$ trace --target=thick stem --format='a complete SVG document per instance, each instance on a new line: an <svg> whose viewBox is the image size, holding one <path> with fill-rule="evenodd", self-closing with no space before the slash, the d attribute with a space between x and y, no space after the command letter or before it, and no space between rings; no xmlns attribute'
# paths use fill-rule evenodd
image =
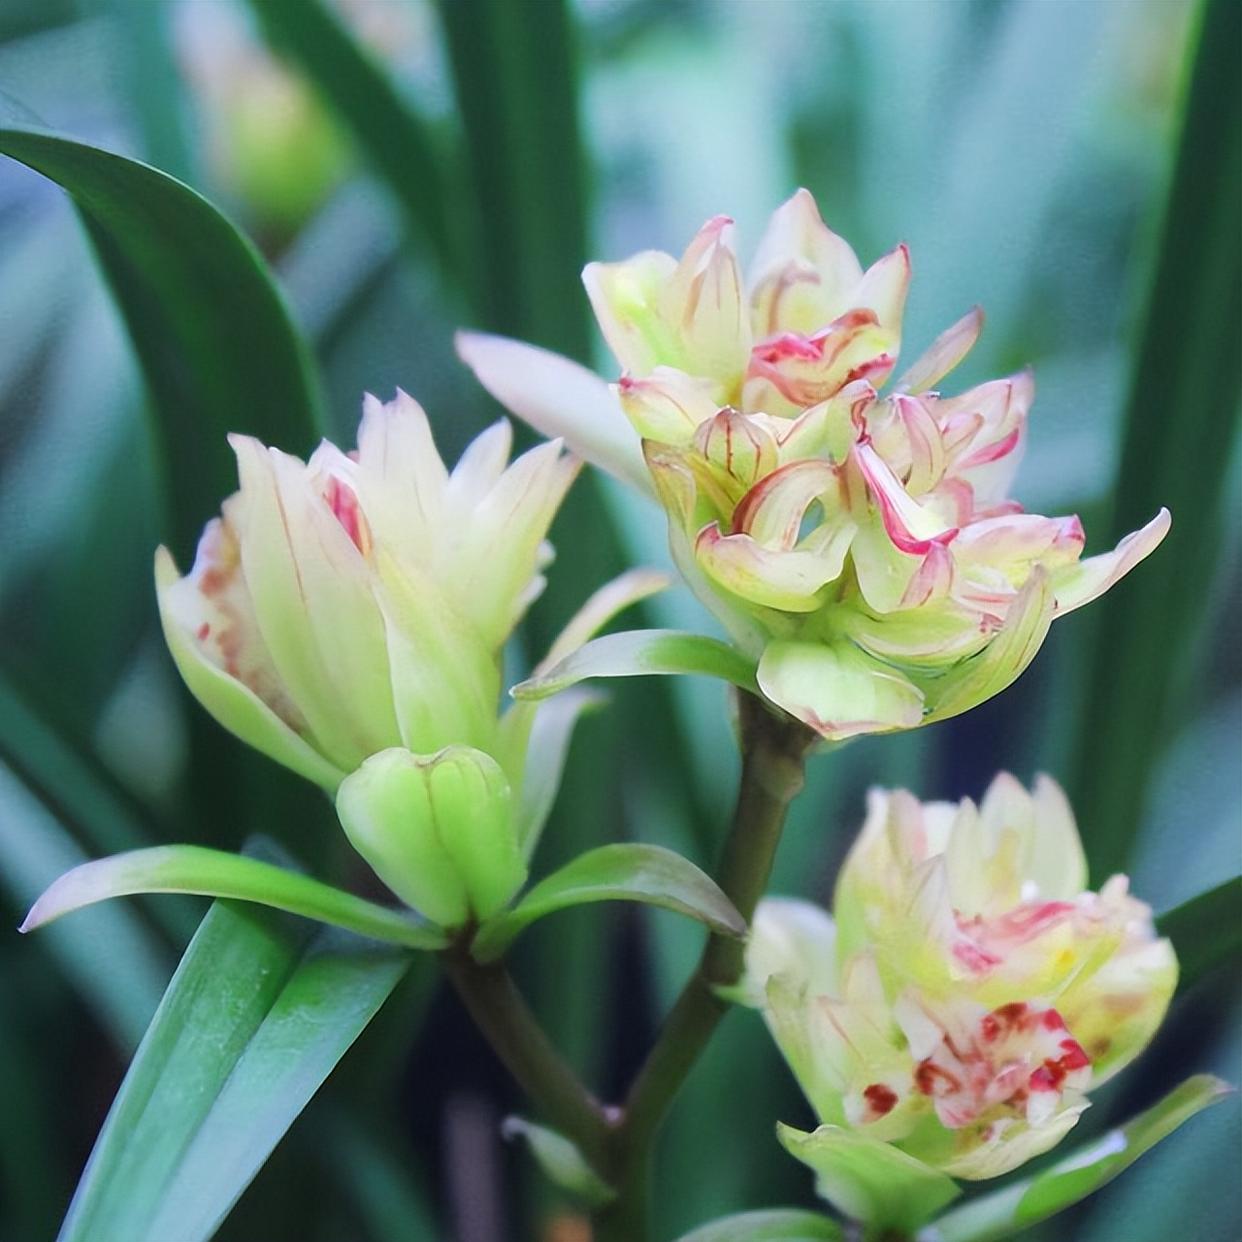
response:
<svg viewBox="0 0 1242 1242"><path fill-rule="evenodd" d="M708 940L698 966L673 1007L656 1042L628 1093L621 1121L613 1136L612 1168L618 1199L599 1216L596 1242L642 1242L647 1232L647 1169L653 1140L674 1098L728 1007L713 989L738 982L744 963L744 942L714 934ZM808 728L786 716L777 716L759 700L747 694L739 694L739 719L743 764L735 814L715 879L748 923L766 887L789 804L802 787L805 756L816 737Z"/></svg>
<svg viewBox="0 0 1242 1242"><path fill-rule="evenodd" d="M603 1109L555 1049L502 965L476 963L464 947L453 947L442 955L448 976L473 1019L508 1070L550 1124L575 1142L586 1159L604 1176L608 1175L610 1127Z"/></svg>

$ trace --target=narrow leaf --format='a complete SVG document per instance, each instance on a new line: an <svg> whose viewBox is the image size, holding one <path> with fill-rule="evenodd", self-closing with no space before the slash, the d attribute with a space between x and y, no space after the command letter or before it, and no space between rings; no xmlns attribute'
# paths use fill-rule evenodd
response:
<svg viewBox="0 0 1242 1242"><path fill-rule="evenodd" d="M588 678L649 675L702 674L718 677L744 689L756 690L754 663L732 646L710 637L668 630L635 630L605 636L587 643L549 670L514 687L511 693L518 699L539 699L547 697Z"/></svg>
<svg viewBox="0 0 1242 1242"><path fill-rule="evenodd" d="M723 1218L695 1229L681 1237L677 1242L840 1242L845 1236L840 1225L829 1217L809 1211L794 1209L770 1209L742 1213Z"/></svg>
<svg viewBox="0 0 1242 1242"><path fill-rule="evenodd" d="M719 887L695 865L669 849L649 844L623 843L601 846L578 857L533 887L515 908L482 925L471 951L480 962L495 960L527 925L549 914L573 906L608 900L634 901L672 910L703 922L716 933L738 937L745 935L745 922Z"/></svg>
<svg viewBox="0 0 1242 1242"><path fill-rule="evenodd" d="M20 929L26 933L70 912L112 897L154 892L195 894L254 902L410 948L439 950L447 941L440 930L417 920L413 915L373 903L296 872L260 860L199 846L175 845L138 850L82 864L58 878L35 903Z"/></svg>
<svg viewBox="0 0 1242 1242"><path fill-rule="evenodd" d="M154 404L157 449L164 468L170 532L179 555L192 551L199 530L237 483L225 433L241 429L294 451L309 447L320 424L318 387L305 347L291 324L282 298L254 247L217 209L190 187L147 165L12 117L13 109L0 109L0 151L66 188L80 212L137 351Z"/></svg>
<svg viewBox="0 0 1242 1242"><path fill-rule="evenodd" d="M1140 827L1156 761L1174 731L1158 725L1179 716L1183 688L1196 683L1187 663L1208 657L1201 644L1211 584L1219 571L1223 530L1222 500L1239 424L1236 414L1242 394L1242 373L1237 354L1237 328L1242 312L1242 145L1236 140L1242 123L1242 92L1237 89L1237 48L1242 42L1242 7L1233 0L1208 0L1202 6L1180 136L1140 337L1135 343L1112 533L1115 539L1142 525L1163 505L1174 515L1171 530L1150 571L1135 574L1096 605L1097 622L1079 725L1078 766L1071 799L1081 822L1092 825L1086 842L1093 876L1127 870L1131 842Z"/></svg>
<svg viewBox="0 0 1242 1242"><path fill-rule="evenodd" d="M1179 968L1178 987L1183 990L1191 986L1214 968L1232 960L1236 964L1242 951L1242 877L1235 877L1160 915L1156 921L1159 932L1171 940L1177 955Z"/></svg>
<svg viewBox="0 0 1242 1242"><path fill-rule="evenodd" d="M172 980L105 1122L59 1237L61 1242L204 1242L213 1235L224 1216L301 1110L399 981L410 961L406 954L346 935L252 907L217 901L203 921Z"/></svg>
<svg viewBox="0 0 1242 1242"><path fill-rule="evenodd" d="M1038 1175L967 1203L937 1221L933 1237L939 1242L985 1242L1008 1237L1071 1206L1109 1182L1150 1149L1200 1111L1223 1098L1232 1088L1211 1075L1196 1075L1181 1084L1151 1108Z"/></svg>

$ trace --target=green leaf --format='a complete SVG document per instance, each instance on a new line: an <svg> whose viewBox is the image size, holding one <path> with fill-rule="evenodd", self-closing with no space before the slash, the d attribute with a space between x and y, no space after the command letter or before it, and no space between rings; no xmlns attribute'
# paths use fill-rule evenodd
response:
<svg viewBox="0 0 1242 1242"><path fill-rule="evenodd" d="M616 1192L593 1169L573 1142L554 1130L515 1116L506 1119L502 1125L502 1133L505 1138L521 1137L525 1140L542 1171L557 1186L572 1193L589 1206L598 1207L615 1200Z"/></svg>
<svg viewBox="0 0 1242 1242"><path fill-rule="evenodd" d="M1079 1202L1117 1176L1152 1147L1198 1113L1231 1092L1229 1085L1210 1075L1196 1075L1180 1085L1152 1107L1089 1146L1071 1154L1042 1173L966 1204L937 1221L932 1236L936 1242L985 1242L1008 1237Z"/></svg>
<svg viewBox="0 0 1242 1242"><path fill-rule="evenodd" d="M472 954L481 962L496 960L525 927L548 914L574 906L608 900L633 901L669 909L698 920L719 934L742 937L746 930L745 922L719 887L695 865L677 853L655 845L635 843L608 844L586 852L534 886L513 909L483 924L472 946Z"/></svg>
<svg viewBox="0 0 1242 1242"><path fill-rule="evenodd" d="M1221 556L1222 502L1242 394L1242 367L1237 366L1237 326L1242 313L1242 149L1242 93L1237 88L1237 48L1242 42L1242 7L1233 0L1210 0L1203 6L1178 149L1140 338L1136 343L1111 535L1115 540L1149 520L1162 504L1173 513L1171 533L1154 558L1096 606L1097 627L1079 724L1078 765L1070 796L1081 823L1092 826L1086 840L1092 875L1102 877L1127 868L1131 842L1139 828L1157 758L1174 731L1165 725L1184 709L1180 689L1197 683L1187 663L1207 657L1198 641Z"/></svg>
<svg viewBox="0 0 1242 1242"><path fill-rule="evenodd" d="M842 1127L824 1124L809 1134L783 1124L777 1126L778 1139L790 1153L817 1172L817 1191L846 1216L872 1226L910 1232L925 1222L961 1192L951 1177L890 1145Z"/></svg>
<svg viewBox="0 0 1242 1242"><path fill-rule="evenodd" d="M756 690L754 663L733 647L711 637L668 630L633 630L605 636L588 642L552 668L514 687L511 692L518 700L545 698L588 678L651 675L700 674L718 677L747 690Z"/></svg>
<svg viewBox="0 0 1242 1242"><path fill-rule="evenodd" d="M112 1106L59 1236L59 1242L206 1242L225 1215L299 1113L399 981L411 961L407 954L347 935L252 907L217 901L204 919L174 976Z"/></svg>
<svg viewBox="0 0 1242 1242"><path fill-rule="evenodd" d="M197 846L178 845L147 848L81 864L57 879L34 904L20 930L29 932L70 912L113 897L145 893L184 893L254 902L413 949L440 949L447 943L443 933L409 914L370 902L298 873L258 859Z"/></svg>
<svg viewBox="0 0 1242 1242"><path fill-rule="evenodd" d="M58 183L69 193L79 211L132 338L155 406L155 437L163 471L171 537L179 554L192 550L202 525L236 487L234 464L225 440L227 432L241 429L294 452L310 447L321 424L317 383L305 346L291 324L282 298L253 245L214 206L188 186L150 166L13 117L13 109L0 109L0 151Z"/></svg>
<svg viewBox="0 0 1242 1242"><path fill-rule="evenodd" d="M248 0L273 48L298 63L342 122L348 127L355 142L398 200L415 234L429 246L444 274L451 274L456 266L448 215L449 199L434 136L410 102L402 98L387 73L351 35L329 8L318 0Z"/></svg>
<svg viewBox="0 0 1242 1242"><path fill-rule="evenodd" d="M737 1214L711 1222L683 1235L677 1242L838 1242L846 1236L837 1222L823 1215L798 1209L768 1209Z"/></svg>
<svg viewBox="0 0 1242 1242"><path fill-rule="evenodd" d="M1236 964L1242 949L1242 877L1235 877L1162 914L1155 920L1159 932L1171 940L1178 958L1179 971L1178 986L1181 991L1191 986L1214 968L1232 960Z"/></svg>

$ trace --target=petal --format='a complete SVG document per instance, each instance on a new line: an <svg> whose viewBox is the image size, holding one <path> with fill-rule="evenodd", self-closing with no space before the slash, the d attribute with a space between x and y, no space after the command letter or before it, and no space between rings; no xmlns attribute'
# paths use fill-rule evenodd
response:
<svg viewBox="0 0 1242 1242"><path fill-rule="evenodd" d="M1027 667L1042 644L1052 620L1054 600L1046 572L1037 565L1010 607L1004 624L984 649L944 674L923 683L930 709L925 723L947 719L980 704L1009 686Z"/></svg>
<svg viewBox="0 0 1242 1242"><path fill-rule="evenodd" d="M919 393L932 388L961 362L977 341L982 329L984 320L982 309L976 306L939 336L928 349L895 383L899 392Z"/></svg>
<svg viewBox="0 0 1242 1242"><path fill-rule="evenodd" d="M699 426L714 416L718 408L714 395L715 386L711 380L691 376L669 367L656 367L645 379L624 375L617 384L617 396L623 411L638 434L645 439L680 446L688 444Z"/></svg>
<svg viewBox="0 0 1242 1242"><path fill-rule="evenodd" d="M884 460L869 443L860 443L853 449L853 455L880 511L886 532L896 548L910 555L922 555L928 552L934 542L947 543L957 535L957 529L946 525L934 511L920 504L912 498Z"/></svg>
<svg viewBox="0 0 1242 1242"><path fill-rule="evenodd" d="M695 541L694 554L698 565L717 585L751 603L792 612L810 612L820 606L822 589L841 574L845 553L843 548L835 549L840 555L832 556L797 550L785 551L768 549L745 533L723 535L716 523L705 526Z"/></svg>
<svg viewBox="0 0 1242 1242"><path fill-rule="evenodd" d="M849 243L825 226L811 193L801 188L773 214L751 264L753 321L759 335L772 335L782 331L812 333L847 309L846 298L862 279L862 269Z"/></svg>
<svg viewBox="0 0 1242 1242"><path fill-rule="evenodd" d="M1031 1159L1051 1149L1073 1128L1089 1105L1083 1102L1063 1109L1042 1124L1033 1126L1021 1121L1008 1127L998 1127L994 1137L942 1163L945 1172L965 1180L980 1180L994 1178L1012 1170Z"/></svg>
<svg viewBox="0 0 1242 1242"><path fill-rule="evenodd" d="M548 437L562 437L578 456L650 496L652 489L637 439L613 391L592 372L554 353L503 337L465 332L456 334L456 351L487 391L508 410Z"/></svg>
<svg viewBox="0 0 1242 1242"><path fill-rule="evenodd" d="M461 613L468 615L496 650L503 645L533 596L529 588L538 568L547 531L581 463L563 454L559 440L535 446L512 463L495 484L461 518L462 535L449 564L437 557L437 568L442 581L452 586Z"/></svg>
<svg viewBox="0 0 1242 1242"><path fill-rule="evenodd" d="M678 358L662 359L692 374L719 380L727 400L734 395L745 369L751 344L750 321L734 246L732 219L719 215L706 223L692 241L660 295L659 307L665 322L679 332L681 348Z"/></svg>
<svg viewBox="0 0 1242 1242"><path fill-rule="evenodd" d="M769 979L776 974L787 980L795 992L801 991L810 996L834 994L838 989L836 930L832 917L819 906L803 900L768 896L761 901L752 920L748 938L742 1000L753 1007L762 1007Z"/></svg>
<svg viewBox="0 0 1242 1242"><path fill-rule="evenodd" d="M583 270L582 279L602 333L622 369L643 377L660 365L678 365L680 355L673 325L666 321L659 308L661 295L677 268L677 261L668 253L647 250L618 263L591 263Z"/></svg>
<svg viewBox="0 0 1242 1242"><path fill-rule="evenodd" d="M1034 803L1035 829L1027 864L1027 877L1037 885L1040 896L1050 899L1071 900L1086 889L1088 878L1087 862L1074 815L1066 796L1059 784L1047 775L1038 774L1032 792Z"/></svg>
<svg viewBox="0 0 1242 1242"><path fill-rule="evenodd" d="M917 688L895 671L882 666L848 643L831 645L808 642L778 641L768 644L759 664L758 682L766 697L829 740L841 740L858 734L916 727L922 721L923 697Z"/></svg>
<svg viewBox="0 0 1242 1242"><path fill-rule="evenodd" d="M908 247L903 242L875 262L865 273L850 297L850 306L872 310L883 328L890 334L891 351L895 358L900 344L902 319L910 281L911 271Z"/></svg>
<svg viewBox="0 0 1242 1242"><path fill-rule="evenodd" d="M791 550L799 543L803 521L810 507L824 495L838 490L838 470L826 461L805 460L790 463L766 475L747 492L735 510L733 517L733 531L747 534L765 547L774 550Z"/></svg>
<svg viewBox="0 0 1242 1242"><path fill-rule="evenodd" d="M163 546L156 553L155 575L161 623L169 650L188 689L211 715L243 742L331 792L347 775L322 756L249 688L211 660L184 624L172 596L180 581L171 554Z"/></svg>
<svg viewBox="0 0 1242 1242"><path fill-rule="evenodd" d="M322 497L314 491L303 463L244 436L231 436L241 479L237 525L242 566L260 632L282 681L319 748L339 767L352 771L366 756L400 739L392 699L383 621L372 593L372 577L360 552Z"/></svg>
<svg viewBox="0 0 1242 1242"><path fill-rule="evenodd" d="M1169 510L1163 509L1142 529L1125 536L1113 552L1093 557L1067 568L1055 571L1052 580L1058 616L1069 612L1094 600L1109 589L1155 549L1167 534L1171 524Z"/></svg>
<svg viewBox="0 0 1242 1242"><path fill-rule="evenodd" d="M731 407L725 407L698 427L694 440L695 448L712 464L745 487L750 487L757 480L770 475L777 465L778 451L775 439L761 420L741 413Z"/></svg>
<svg viewBox="0 0 1242 1242"><path fill-rule="evenodd" d="M851 610L843 623L854 641L879 659L902 664L945 665L965 658L986 647L992 632L980 625L978 615L946 600L939 605L916 608L875 617L863 612Z"/></svg>
<svg viewBox="0 0 1242 1242"><path fill-rule="evenodd" d="M470 441L452 470L444 492L444 522L450 531L459 529L470 521L476 508L504 473L512 446L512 425L502 417Z"/></svg>
<svg viewBox="0 0 1242 1242"><path fill-rule="evenodd" d="M355 485L362 505L377 536L402 553L421 559L439 519L448 473L433 440L428 418L419 403L399 389L394 400L385 404L369 394L364 398L362 419L358 434L358 468Z"/></svg>

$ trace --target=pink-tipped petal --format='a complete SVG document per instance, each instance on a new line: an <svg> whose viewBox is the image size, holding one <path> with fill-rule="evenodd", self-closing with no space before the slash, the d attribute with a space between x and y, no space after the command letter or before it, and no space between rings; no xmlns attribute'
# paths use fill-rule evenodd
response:
<svg viewBox="0 0 1242 1242"><path fill-rule="evenodd" d="M898 379L896 386L899 391L917 394L932 388L959 364L974 346L982 330L984 318L982 309L976 306L939 336L922 356Z"/></svg>
<svg viewBox="0 0 1242 1242"><path fill-rule="evenodd" d="M841 574L845 549L836 549L836 556L798 550L784 551L768 549L747 534L723 534L714 522L703 529L695 540L694 553L698 567L719 587L753 604L789 612L801 613L814 611L822 602L822 590Z"/></svg>
<svg viewBox="0 0 1242 1242"><path fill-rule="evenodd" d="M1152 520L1139 530L1123 538L1114 551L1091 558L1056 572L1053 579L1057 615L1062 615L1093 601L1109 589L1156 549L1166 536L1171 524L1170 512L1163 508Z"/></svg>

